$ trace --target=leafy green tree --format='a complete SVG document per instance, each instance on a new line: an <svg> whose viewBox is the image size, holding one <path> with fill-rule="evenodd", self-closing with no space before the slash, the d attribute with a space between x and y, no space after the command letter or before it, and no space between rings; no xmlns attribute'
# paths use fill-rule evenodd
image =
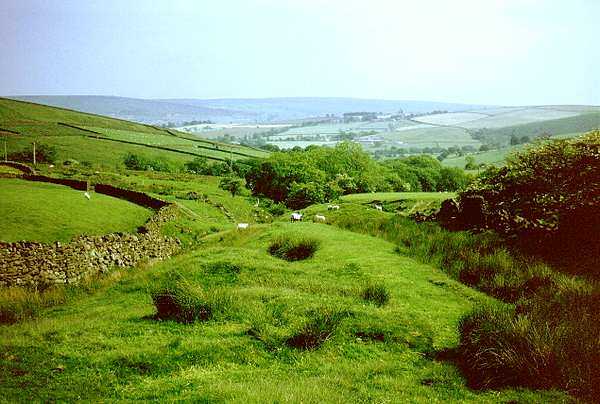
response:
<svg viewBox="0 0 600 404"><path fill-rule="evenodd" d="M220 180L219 187L222 189L230 192L233 197L239 194L243 187L243 182L240 178L232 177L225 177Z"/></svg>

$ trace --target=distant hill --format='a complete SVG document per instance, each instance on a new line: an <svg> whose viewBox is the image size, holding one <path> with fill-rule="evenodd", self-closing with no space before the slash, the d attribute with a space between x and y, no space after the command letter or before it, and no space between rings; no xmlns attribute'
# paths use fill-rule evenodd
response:
<svg viewBox="0 0 600 404"><path fill-rule="evenodd" d="M314 97L292 98L238 99L143 99L107 96L95 96L77 95L55 96L33 95L29 96L9 96L8 98L65 108L139 122L157 124L172 122L178 125L195 120L208 120L219 123L275 122L306 119L331 114L339 115L348 112L377 112L393 114L401 110L407 113L425 113L437 110L453 112L485 107L480 105L432 102L428 101L403 101L345 98L328 98Z"/></svg>
<svg viewBox="0 0 600 404"><path fill-rule="evenodd" d="M73 160L100 168L122 167L124 158L127 153L132 153L150 160L159 160L163 163L174 168L179 168L198 156L217 161L225 161L266 156L267 152L243 146L219 143L176 131L118 119L11 99L0 98L0 139L6 142L9 154L31 150L33 142L56 147L58 161Z"/></svg>
<svg viewBox="0 0 600 404"><path fill-rule="evenodd" d="M164 101L108 96L69 95L65 96L12 96L6 98L65 108L122 119L145 123L160 124L170 122L178 123L195 120L209 120L218 122L241 121L253 118L242 112L216 108L206 107L198 105L189 105Z"/></svg>
<svg viewBox="0 0 600 404"><path fill-rule="evenodd" d="M192 105L207 108L216 108L241 111L254 116L260 121L264 122L277 121L283 121L322 116L329 114L339 115L349 112L379 112L387 114L394 114L401 110L407 113L419 114L434 111L447 111L452 112L485 107L481 105L436 102L428 101L384 100L335 97L295 97L291 98L236 99L172 99L160 100L170 103L184 105Z"/></svg>

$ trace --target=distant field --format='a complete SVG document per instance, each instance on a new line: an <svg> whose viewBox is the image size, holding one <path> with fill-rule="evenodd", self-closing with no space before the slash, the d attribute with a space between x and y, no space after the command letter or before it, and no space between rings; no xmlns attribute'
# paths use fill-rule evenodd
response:
<svg viewBox="0 0 600 404"><path fill-rule="evenodd" d="M150 217L152 211L120 199L94 193L88 201L81 191L77 191L65 186L14 179L0 179L1 194L0 203L0 215L3 219L0 229L0 241L14 241L23 240L45 242L61 241L65 242L80 234L97 235L120 231L134 231Z"/></svg>
<svg viewBox="0 0 600 404"><path fill-rule="evenodd" d="M483 164L497 166L502 166L505 164L506 158L509 154L517 152L531 145L532 144L522 144L504 148L471 154L460 157L450 157L443 160L441 165L452 167L464 168L466 164L466 156L472 156L475 160L475 165ZM567 134L559 135L551 137L554 139L562 139L574 137L581 135L581 133L571 133Z"/></svg>
<svg viewBox="0 0 600 404"><path fill-rule="evenodd" d="M426 201L433 200L443 200L452 198L456 196L456 194L451 192L380 192L378 193L365 193L351 194L341 197L341 200L346 202L367 203L374 201L387 201L385 202L404 200L422 200Z"/></svg>
<svg viewBox="0 0 600 404"><path fill-rule="evenodd" d="M457 112L455 113L437 114L422 116L414 118L415 121L431 124L444 125L453 125L471 121L483 118L488 116L480 113L468 112Z"/></svg>
<svg viewBox="0 0 600 404"><path fill-rule="evenodd" d="M488 117L483 116L482 118L461 123L460 126L471 129L482 128L499 128L509 126L518 125L557 119L573 117L579 115L578 112L558 110L537 108L527 108L523 109L518 109Z"/></svg>
<svg viewBox="0 0 600 404"><path fill-rule="evenodd" d="M399 141L404 143L406 147L414 146L417 147L433 147L438 146L442 147L471 145L477 147L481 145L479 141L472 138L472 137L465 129L450 127L428 127L411 130L406 130L382 134L385 139L397 142Z"/></svg>

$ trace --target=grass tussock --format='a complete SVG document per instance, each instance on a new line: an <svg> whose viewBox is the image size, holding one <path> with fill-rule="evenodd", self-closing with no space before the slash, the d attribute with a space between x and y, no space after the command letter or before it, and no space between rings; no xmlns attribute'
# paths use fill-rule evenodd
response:
<svg viewBox="0 0 600 404"><path fill-rule="evenodd" d="M182 323L188 324L200 321L206 321L214 319L224 318L231 314L233 309L233 298L227 290L221 288L207 289L195 285L180 276L179 278L168 280L167 285L154 290L151 294L152 300L156 310L155 318L159 320L173 320Z"/></svg>
<svg viewBox="0 0 600 404"><path fill-rule="evenodd" d="M462 319L460 326L461 341L458 350L460 364L471 385L477 388L500 388L508 386L517 386L538 389L560 388L586 400L595 401L600 395L600 296L600 292L570 291L554 296L538 296L517 307L483 307Z"/></svg>
<svg viewBox="0 0 600 404"><path fill-rule="evenodd" d="M390 298L390 293L388 289L385 285L381 284L369 284L363 288L361 292L361 296L364 300L372 303L379 307L383 306L389 302Z"/></svg>
<svg viewBox="0 0 600 404"><path fill-rule="evenodd" d="M346 310L332 309L324 308L322 309L314 310L308 313L307 320L301 328L294 335L287 339L286 344L291 347L306 350L316 349L331 337L342 320L351 314Z"/></svg>
<svg viewBox="0 0 600 404"><path fill-rule="evenodd" d="M315 238L301 236L290 234L276 236L268 248L269 253L274 256L289 261L297 261L311 258L318 249L320 245L320 241Z"/></svg>
<svg viewBox="0 0 600 404"><path fill-rule="evenodd" d="M44 308L59 304L63 304L67 299L67 294L64 287L54 287L41 291L33 290L22 287L11 287L0 289L0 323L5 324L12 324L27 318L35 317Z"/></svg>

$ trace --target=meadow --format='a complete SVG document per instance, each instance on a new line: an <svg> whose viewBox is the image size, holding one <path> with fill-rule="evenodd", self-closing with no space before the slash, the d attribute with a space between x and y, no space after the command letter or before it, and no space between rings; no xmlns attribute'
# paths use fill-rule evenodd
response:
<svg viewBox="0 0 600 404"><path fill-rule="evenodd" d="M136 205L119 199L91 192L91 200L85 198L82 191L77 191L61 185L34 182L17 179L0 179L0 215L2 222L0 229L0 241L9 242L23 240L43 242L68 241L79 234L97 235L120 231L125 232L133 232L149 218L152 212Z"/></svg>
<svg viewBox="0 0 600 404"><path fill-rule="evenodd" d="M439 270L395 253L393 243L315 223L257 225L244 232L218 232L201 240L202 247L157 265L113 273L111 281L58 307L46 309L38 319L0 328L2 350L0 372L2 395L7 400L168 400L265 402L359 402L395 400L417 402L445 402L568 401L562 393L506 389L502 391L475 392L467 388L457 369L450 363L433 360L436 351L457 345L457 320L473 306L490 299L454 281ZM155 294L174 285L200 297L211 310L209 319L188 323L156 318ZM319 240L314 257L294 263L269 255L268 246L281 235ZM368 290L384 290L388 299L373 299ZM298 336L312 336L316 345L303 345Z"/></svg>
<svg viewBox="0 0 600 404"><path fill-rule="evenodd" d="M435 200L442 201L446 199L454 198L457 194L450 192L377 192L373 193L368 193L350 194L342 196L340 199L345 202L362 203L370 203L376 201L387 202L391 202L405 200L413 200L424 201Z"/></svg>

